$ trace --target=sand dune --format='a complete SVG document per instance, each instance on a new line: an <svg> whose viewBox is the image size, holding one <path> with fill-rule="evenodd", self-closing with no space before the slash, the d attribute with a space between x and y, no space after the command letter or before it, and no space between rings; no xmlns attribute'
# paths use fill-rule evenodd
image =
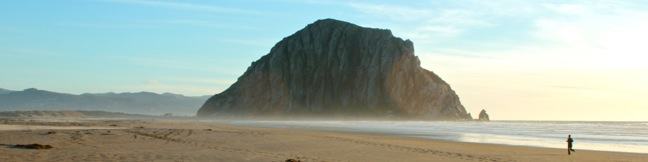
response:
<svg viewBox="0 0 648 162"><path fill-rule="evenodd" d="M648 161L648 154L641 154L589 151L579 151L569 157L563 149L554 149L439 141L370 134L348 133L292 129L242 127L223 124L188 121L138 120L99 120L82 122L84 126L61 126L75 129L42 129L0 130L0 161L256 161L283 161L290 158L305 161L489 161L493 162L498 161ZM54 149L34 150L11 148L15 144L30 144L35 143L52 145ZM0 124L0 128L22 127L6 121L4 126ZM122 129L93 129L95 128L124 128Z"/></svg>

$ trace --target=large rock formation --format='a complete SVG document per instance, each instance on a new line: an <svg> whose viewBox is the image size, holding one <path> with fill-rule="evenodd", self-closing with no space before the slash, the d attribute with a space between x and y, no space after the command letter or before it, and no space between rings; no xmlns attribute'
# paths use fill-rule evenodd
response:
<svg viewBox="0 0 648 162"><path fill-rule="evenodd" d="M324 19L315 22L277 43L268 54L255 61L237 81L223 92L211 97L198 111L197 116L210 116L214 115L255 117L264 116L306 116L329 117L368 117L410 119L448 120L463 120L469 117L456 94L446 82L432 72L421 68L418 57L414 55L413 43L393 36L390 30L366 28L345 22L331 19Z"/></svg>

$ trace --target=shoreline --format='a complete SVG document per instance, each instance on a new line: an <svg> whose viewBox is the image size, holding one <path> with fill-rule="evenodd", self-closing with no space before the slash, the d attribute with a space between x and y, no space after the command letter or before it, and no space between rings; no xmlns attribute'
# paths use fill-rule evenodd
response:
<svg viewBox="0 0 648 162"><path fill-rule="evenodd" d="M268 128L186 120L99 120L95 121L83 121L82 126L97 127L115 125L123 129L100 130L102 129L52 130L48 129L0 131L0 161L103 161L107 160L120 161L284 161L288 159L298 159L304 161L493 161L648 161L648 154L603 151L579 150L570 156L563 149L450 141L374 133L347 132L293 128ZM18 144L30 144L33 143L52 145L54 148L46 150L30 150L13 148L8 146ZM60 126L74 126L80 124L75 122L59 123ZM39 125L36 121L30 124Z"/></svg>
<svg viewBox="0 0 648 162"><path fill-rule="evenodd" d="M332 121L328 120L308 121L280 121L276 120L268 121L262 121L244 120L242 121L222 121L221 123L255 127L270 128L288 128L310 130L325 130L335 132L364 133L383 135L390 135L404 137L411 137L423 139L484 144L498 144L512 146L521 146L562 149L566 147L565 139L558 137L563 135L558 133L545 134L545 128L537 129L541 127L551 126L556 127L574 127L574 123L580 127L584 127L579 124L592 125L592 123L575 123L567 122L563 123L545 122L533 123L533 126L527 127L525 122L519 124L508 122L483 122L461 121L436 121L432 122L426 121ZM597 131L595 130L588 132L565 132L565 136L568 134L577 134L577 143L575 148L587 148L582 150L636 153L644 154L648 153L648 145L645 143L632 143L626 142L631 139L639 140L638 142L643 142L645 138L641 136L628 137L628 139L617 141L608 141L626 137L622 136L610 136L604 135L596 137L591 135ZM516 133L510 133L500 130L523 131ZM484 131L483 128L488 128L501 131ZM532 133L541 133L546 135L538 136ZM634 124L643 124L643 122L631 122ZM594 140L590 138L599 138Z"/></svg>
<svg viewBox="0 0 648 162"><path fill-rule="evenodd" d="M258 126L243 124L219 123L222 124L243 127L254 129L255 128L283 129L285 131L289 130L308 131L316 132L333 133L337 133L355 135L383 136L387 137L400 138L406 138L414 140L426 140L439 142L460 143L470 144L485 145L493 145L497 146L499 145L503 146L518 147L527 147L541 149L549 149L566 150L567 145L566 143L564 149L552 147L535 146L527 145L506 144L494 143L466 142L468 141L458 141L439 139L417 136L411 136L400 134L393 134L381 132L359 131L349 131L337 129L312 128L292 127L288 128L278 127L274 127ZM583 149L576 149L575 150L579 150L597 152L623 153L643 155L648 155L648 152L635 152L613 151L605 150Z"/></svg>

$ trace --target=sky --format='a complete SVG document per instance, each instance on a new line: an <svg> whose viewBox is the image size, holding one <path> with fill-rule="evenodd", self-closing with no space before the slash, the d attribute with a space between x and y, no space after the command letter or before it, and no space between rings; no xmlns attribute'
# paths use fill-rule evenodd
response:
<svg viewBox="0 0 648 162"><path fill-rule="evenodd" d="M557 1L535 0L430 0L396 1L272 0L255 1L247 0L226 1L168 0L77 0L39 1L5 1L0 7L0 88L20 90L32 87L66 93L135 92L143 91L179 93L192 96L217 94L227 88L242 74L251 63L267 53L275 43L318 19L333 18L367 27L390 29L395 36L412 40L423 67L436 73L451 85L468 111L474 114L485 108L495 120L585 120L648 121L648 44L648 2L624 0L563 0Z"/></svg>

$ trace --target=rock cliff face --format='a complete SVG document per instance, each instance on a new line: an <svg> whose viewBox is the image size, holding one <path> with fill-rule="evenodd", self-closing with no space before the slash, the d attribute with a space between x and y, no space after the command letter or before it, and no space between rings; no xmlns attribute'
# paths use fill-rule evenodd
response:
<svg viewBox="0 0 648 162"><path fill-rule="evenodd" d="M457 120L470 119L458 97L448 84L432 72L421 68L418 57L414 55L413 43L393 36L389 30L366 28L345 22L331 19L323 19L310 24L303 29L277 43L268 54L255 61L239 79L225 91L210 98L198 111L197 116L245 116L249 117L270 116L362 117L393 118L402 119Z"/></svg>

